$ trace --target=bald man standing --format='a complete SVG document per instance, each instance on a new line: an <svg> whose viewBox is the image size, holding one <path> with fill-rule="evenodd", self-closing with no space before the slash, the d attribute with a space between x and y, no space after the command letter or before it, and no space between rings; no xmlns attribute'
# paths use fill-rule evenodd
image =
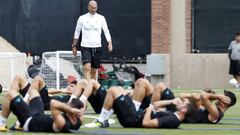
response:
<svg viewBox="0 0 240 135"><path fill-rule="evenodd" d="M82 32L81 51L82 55L82 59L84 67L84 77L89 80L91 79L95 79L96 81L96 73L98 68L99 68L101 61L102 48L101 41L101 37L102 29L107 40L108 42L108 49L110 53L113 49L112 45L111 36L106 22L105 17L97 13L97 2L94 0L90 0L88 4L88 10L89 12L79 17L75 31L74 36L72 47L72 51L75 56L77 53L77 44L80 33L81 32Z"/></svg>

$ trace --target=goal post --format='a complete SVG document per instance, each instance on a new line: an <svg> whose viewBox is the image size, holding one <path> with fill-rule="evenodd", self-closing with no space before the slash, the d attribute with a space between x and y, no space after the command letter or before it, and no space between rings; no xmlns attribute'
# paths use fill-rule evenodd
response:
<svg viewBox="0 0 240 135"><path fill-rule="evenodd" d="M83 76L83 69L81 56L81 52L79 50L76 56L75 57L72 53L72 51L57 51L55 52L44 52L42 55L42 61L40 70L40 74L43 78L48 88L56 88L58 89L67 87L67 81L68 79L73 77L77 79L75 80L80 80Z"/></svg>
<svg viewBox="0 0 240 135"><path fill-rule="evenodd" d="M22 75L27 77L25 78L28 78L27 69L27 58L25 53L6 52L5 52L1 52L0 55L0 84L2 85L3 89L8 89L10 86L12 81L16 75Z"/></svg>

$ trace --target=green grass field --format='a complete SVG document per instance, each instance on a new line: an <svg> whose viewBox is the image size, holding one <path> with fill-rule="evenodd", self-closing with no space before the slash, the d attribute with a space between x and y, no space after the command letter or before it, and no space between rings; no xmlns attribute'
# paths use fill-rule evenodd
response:
<svg viewBox="0 0 240 135"><path fill-rule="evenodd" d="M201 134L207 135L211 134L212 135L239 135L240 133L240 103L238 101L237 104L226 112L223 120L218 124L181 124L180 128L178 129L151 129L129 128L122 128L114 115L110 118L116 120L116 123L111 125L111 127L106 129L92 128L81 128L80 131L84 132L85 135L87 133L92 134L106 134L104 133L111 134L156 134L165 135L163 134L170 135L181 135L179 134L185 135L189 134L190 135L203 135ZM46 133L32 133L16 132L10 131L8 132L0 132L0 134L12 135L16 135L35 134L33 135L48 134ZM8 126L10 127L15 121L16 119L12 114L8 120ZM84 123L88 123L93 121L95 119L93 118L85 118ZM240 90L231 90L233 91L237 94L238 100L240 97ZM2 103L4 98L5 93L2 93L0 97L0 103ZM175 90L176 95L179 95L177 94L181 92L184 90ZM86 114L92 116L96 116L98 115L88 114L90 113ZM239 128L239 129L233 129L235 128ZM48 135L52 134L54 133L48 133L50 134ZM190 92L192 91L187 91ZM220 92L222 91L217 91Z"/></svg>

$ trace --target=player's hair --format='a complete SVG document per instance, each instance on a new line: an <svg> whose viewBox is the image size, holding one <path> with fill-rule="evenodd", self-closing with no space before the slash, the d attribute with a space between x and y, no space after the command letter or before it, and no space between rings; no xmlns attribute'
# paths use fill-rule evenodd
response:
<svg viewBox="0 0 240 135"><path fill-rule="evenodd" d="M88 5L91 1L95 1L97 4L97 0L89 0L89 1Z"/></svg>
<svg viewBox="0 0 240 135"><path fill-rule="evenodd" d="M69 83L71 84L75 84L76 85L77 84L77 80L74 80Z"/></svg>
<svg viewBox="0 0 240 135"><path fill-rule="evenodd" d="M73 98L70 103L71 107L79 109L83 108L84 105L79 99Z"/></svg>
<svg viewBox="0 0 240 135"><path fill-rule="evenodd" d="M210 88L206 88L202 91L204 91L208 93L215 94L215 91Z"/></svg>
<svg viewBox="0 0 240 135"><path fill-rule="evenodd" d="M194 114L197 110L198 108L196 103L191 99L189 99L189 104L188 102L186 109L187 107L187 112L185 116L188 117L189 117Z"/></svg>
<svg viewBox="0 0 240 135"><path fill-rule="evenodd" d="M2 93L2 85L0 83L0 93Z"/></svg>
<svg viewBox="0 0 240 135"><path fill-rule="evenodd" d="M236 96L233 92L226 90L224 90L224 95L230 98L231 102L230 101L229 107L230 107L236 104L237 100Z"/></svg>
<svg viewBox="0 0 240 135"><path fill-rule="evenodd" d="M240 36L240 32L238 32L234 35L236 36Z"/></svg>

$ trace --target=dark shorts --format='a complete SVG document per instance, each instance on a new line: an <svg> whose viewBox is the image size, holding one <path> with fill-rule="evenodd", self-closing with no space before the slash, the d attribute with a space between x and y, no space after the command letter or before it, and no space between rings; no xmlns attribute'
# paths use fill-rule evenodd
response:
<svg viewBox="0 0 240 135"><path fill-rule="evenodd" d="M91 48L81 47L82 59L83 65L86 65L84 64L90 63L92 68L99 68L101 63L102 48Z"/></svg>
<svg viewBox="0 0 240 135"><path fill-rule="evenodd" d="M230 63L229 74L234 75L240 75L240 62L239 61L231 60L230 59Z"/></svg>
<svg viewBox="0 0 240 135"><path fill-rule="evenodd" d="M14 114L15 114L18 119L20 123L21 128L23 125L29 117L30 117L37 114L43 114L44 112L44 108L42 100L40 97L36 97L32 99L29 103L29 105L25 102L23 100L21 97L22 96L18 96L14 98L11 102L10 108Z"/></svg>
<svg viewBox="0 0 240 135"><path fill-rule="evenodd" d="M209 113L207 110L208 109L198 109L195 113L190 116L186 117L185 118L183 122L186 123L204 123L215 124L217 123L223 118L224 114L219 108L217 108L218 110L219 116L217 120L215 122L209 121L208 117Z"/></svg>
<svg viewBox="0 0 240 135"><path fill-rule="evenodd" d="M100 114L101 112L101 108L102 110L103 104L106 96L106 92L107 93L105 88L102 86L97 90L97 91L95 95L93 95L93 94L89 96L88 100L90 103L92 107L97 114Z"/></svg>
<svg viewBox="0 0 240 135"><path fill-rule="evenodd" d="M149 106L151 102L152 94L151 94L147 96L143 99L143 100L139 109L144 110L148 107L149 107Z"/></svg>
<svg viewBox="0 0 240 135"><path fill-rule="evenodd" d="M175 99L174 93L170 90L172 89L166 88L161 95L161 99L159 100L170 100ZM170 105L166 106L166 108L168 111L175 112L176 110L176 106L174 105Z"/></svg>
<svg viewBox="0 0 240 135"><path fill-rule="evenodd" d="M139 124L138 117L138 113L135 108L135 106L132 100L129 96L129 95L123 95L119 97L114 101L113 108L121 125L124 127L137 127L141 126Z"/></svg>
<svg viewBox="0 0 240 135"><path fill-rule="evenodd" d="M24 88L19 90L20 93L24 98L26 94L27 93L30 86L30 83L28 83Z"/></svg>
<svg viewBox="0 0 240 135"><path fill-rule="evenodd" d="M48 90L46 86L42 88L39 93L40 93L40 97L41 96L44 107L44 110L49 110L50 108L50 99L48 94Z"/></svg>
<svg viewBox="0 0 240 135"><path fill-rule="evenodd" d="M158 128L177 128L181 123L179 119L177 117L173 112L165 111L163 112L152 112L151 117L154 118L158 119Z"/></svg>
<svg viewBox="0 0 240 135"><path fill-rule="evenodd" d="M71 96L67 95L59 95L55 96L51 96L49 98L51 99L49 100L54 99L61 102L66 103L68 102Z"/></svg>

